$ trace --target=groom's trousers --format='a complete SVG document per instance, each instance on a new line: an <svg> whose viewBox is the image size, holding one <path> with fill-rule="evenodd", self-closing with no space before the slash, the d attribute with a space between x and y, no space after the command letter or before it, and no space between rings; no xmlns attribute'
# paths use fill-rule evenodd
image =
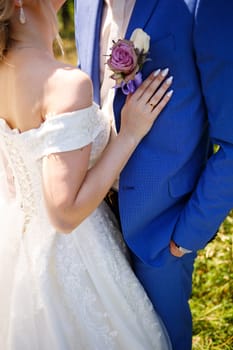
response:
<svg viewBox="0 0 233 350"><path fill-rule="evenodd" d="M169 334L172 344L174 350L190 350L192 342L192 319L188 301L191 294L193 265L196 254L191 253L185 255L181 258L176 258L171 255L168 261L162 266L158 267L148 266L133 254L132 255L133 267L135 272L145 289L154 306L155 310L159 314L165 325Z"/></svg>

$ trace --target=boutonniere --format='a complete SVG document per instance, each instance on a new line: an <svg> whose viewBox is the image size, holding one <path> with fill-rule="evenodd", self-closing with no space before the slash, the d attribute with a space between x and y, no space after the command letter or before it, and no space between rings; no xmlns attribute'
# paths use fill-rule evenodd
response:
<svg viewBox="0 0 233 350"><path fill-rule="evenodd" d="M107 62L108 67L113 71L111 78L115 80L115 84L114 88L121 88L122 92L126 95L133 93L142 82L142 77L141 70L144 64L148 59L149 48L150 40L150 36L146 34L143 30L138 28L139 29L135 29L131 36L130 40L120 39L117 42L113 41L113 45L111 49L111 53L109 58Z"/></svg>

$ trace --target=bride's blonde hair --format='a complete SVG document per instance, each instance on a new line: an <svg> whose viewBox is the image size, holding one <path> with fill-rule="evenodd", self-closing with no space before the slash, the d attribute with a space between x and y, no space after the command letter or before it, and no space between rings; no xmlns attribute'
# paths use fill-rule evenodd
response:
<svg viewBox="0 0 233 350"><path fill-rule="evenodd" d="M50 22L52 17L52 25L54 33L55 42L60 50L62 54L64 54L61 37L60 38L59 31L58 18L56 12L55 12L51 3L52 2L48 2L48 0L39 0L43 8L44 12L45 15L48 16L50 12L51 16L50 18Z"/></svg>
<svg viewBox="0 0 233 350"><path fill-rule="evenodd" d="M10 46L11 42L11 19L14 12L14 0L0 0L0 63L2 62ZM58 23L56 14L54 10L50 1L46 0L34 0L36 5L40 5L44 15L48 18L50 22L52 22L53 32L54 30L54 36L58 42L59 46L62 51L61 41L60 37L58 33ZM31 5L34 1L32 0ZM52 21L51 20L52 17Z"/></svg>
<svg viewBox="0 0 233 350"><path fill-rule="evenodd" d="M0 0L0 63L3 59L5 54L6 54L10 41L10 32L11 28L10 27L10 20L14 10L14 1L12 0Z"/></svg>

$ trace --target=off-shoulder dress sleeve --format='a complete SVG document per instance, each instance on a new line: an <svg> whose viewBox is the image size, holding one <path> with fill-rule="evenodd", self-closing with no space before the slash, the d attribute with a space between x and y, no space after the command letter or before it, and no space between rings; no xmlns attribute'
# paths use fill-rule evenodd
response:
<svg viewBox="0 0 233 350"><path fill-rule="evenodd" d="M39 129L36 129L36 145L37 143L36 158L38 159L50 154L74 150L79 149L93 142L96 137L103 129L102 115L97 105L93 104L92 106L84 109L67 113L57 115L49 116Z"/></svg>

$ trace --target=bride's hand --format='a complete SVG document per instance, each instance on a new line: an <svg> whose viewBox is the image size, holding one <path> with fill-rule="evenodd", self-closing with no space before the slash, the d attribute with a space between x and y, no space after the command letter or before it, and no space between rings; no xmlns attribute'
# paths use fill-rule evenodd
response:
<svg viewBox="0 0 233 350"><path fill-rule="evenodd" d="M133 94L128 97L121 113L121 126L120 133L125 133L129 136L133 137L136 143L139 143L142 138L149 132L153 124L172 96L173 90L168 91L171 85L173 78L171 76L167 79L168 69L164 69L163 71L158 70L150 75Z"/></svg>

